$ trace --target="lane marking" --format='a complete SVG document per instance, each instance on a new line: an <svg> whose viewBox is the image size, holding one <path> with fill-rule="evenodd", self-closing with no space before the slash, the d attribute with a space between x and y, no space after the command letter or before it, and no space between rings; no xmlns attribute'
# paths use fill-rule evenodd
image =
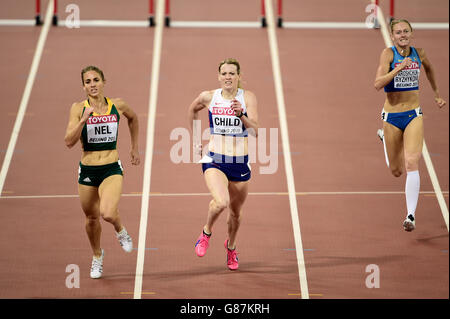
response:
<svg viewBox="0 0 450 319"><path fill-rule="evenodd" d="M423 148L422 152L430 178L441 210L448 232L449 230L449 212L442 192L439 184L438 179L431 160L424 138L423 144Z"/></svg>
<svg viewBox="0 0 450 319"><path fill-rule="evenodd" d="M295 244L301 295L303 299L309 299L306 271L304 258L299 219L298 214L297 202L292 164L288 130L282 82L280 63L278 52L277 38L275 28L275 21L273 13L272 0L265 0L264 3L267 15L267 27L274 79L275 91L279 116L283 154L286 176L289 196L290 208Z"/></svg>
<svg viewBox="0 0 450 319"><path fill-rule="evenodd" d="M139 232L138 250L136 266L135 284L134 291L134 299L140 299L142 294L143 272L147 229L149 200L151 176L151 172L153 153L156 106L159 80L160 65L162 46L163 16L164 0L158 0L156 14L156 22L153 45L153 53L150 88L149 95L149 106L147 126L146 149L144 169L143 184L141 207L141 214Z"/></svg>
<svg viewBox="0 0 450 319"><path fill-rule="evenodd" d="M36 22L36 20L32 19L0 19L0 26L35 26Z"/></svg>
<svg viewBox="0 0 450 319"><path fill-rule="evenodd" d="M326 196L339 195L404 195L405 191L361 191L359 192L296 192L296 196L317 196L324 195ZM59 195L55 194L56 195L14 195L0 196L0 199L43 199L66 198L78 198L79 194L63 194ZM211 193L150 193L148 197L181 197L204 196L211 196ZM288 192L249 192L248 195L255 196L285 196L289 194ZM120 195L126 197L139 197L143 194L131 192ZM420 191L420 194L426 196L431 197L431 196L435 197L435 191ZM448 197L450 191L443 191L445 197ZM3 191L3 193L15 193L11 191Z"/></svg>
<svg viewBox="0 0 450 319"><path fill-rule="evenodd" d="M171 21L170 27L179 28L261 28L261 22L255 21Z"/></svg>
<svg viewBox="0 0 450 319"><path fill-rule="evenodd" d="M422 154L433 186L446 226L449 232L449 212L439 184L438 179L431 160L424 138L423 141L423 145ZM382 34L386 47L390 47L394 45L389 35L389 32L383 12L379 7L377 12ZM372 0L372 4L376 1Z"/></svg>
<svg viewBox="0 0 450 319"><path fill-rule="evenodd" d="M298 293L288 293L288 296L299 296L302 294ZM309 296L323 296L323 294L314 294L310 293Z"/></svg>
<svg viewBox="0 0 450 319"><path fill-rule="evenodd" d="M174 28L261 28L261 21L171 21L170 26ZM343 22L321 21L283 21L283 28L288 29L367 29L366 24L361 22ZM148 28L150 23L146 20L80 20L80 27L139 27ZM412 27L417 30L449 30L449 23L445 22L417 22L412 24ZM35 20L31 19L0 19L0 26L35 26ZM65 27L65 20L58 20L58 26Z"/></svg>
<svg viewBox="0 0 450 319"><path fill-rule="evenodd" d="M153 292L141 292L141 294L146 295L153 295L157 293ZM135 293L133 292L120 292L120 294L125 295L130 295Z"/></svg>
<svg viewBox="0 0 450 319"><path fill-rule="evenodd" d="M11 135L0 173L0 194L2 194L3 188L18 137L28 104L32 89L38 69L44 47L51 23L53 11L54 0L50 0L48 4L43 26L40 33L36 48L27 80L22 97L17 115Z"/></svg>
<svg viewBox="0 0 450 319"><path fill-rule="evenodd" d="M283 21L283 28L304 29L368 29L366 23L360 22L298 22L293 22ZM445 23L411 23L413 29L418 30L449 30L449 23L443 22Z"/></svg>

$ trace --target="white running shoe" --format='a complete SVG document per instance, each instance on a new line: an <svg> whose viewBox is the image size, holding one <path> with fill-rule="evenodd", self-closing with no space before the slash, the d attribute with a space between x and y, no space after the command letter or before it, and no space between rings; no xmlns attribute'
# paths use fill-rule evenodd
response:
<svg viewBox="0 0 450 319"><path fill-rule="evenodd" d="M116 232L117 239L118 239L120 244L125 251L129 253L132 252L133 246L132 238L129 235L124 227L123 227L121 231L118 233Z"/></svg>
<svg viewBox="0 0 450 319"><path fill-rule="evenodd" d="M377 135L380 139L383 143L384 135L384 130L382 129L378 129L377 131Z"/></svg>
<svg viewBox="0 0 450 319"><path fill-rule="evenodd" d="M97 258L98 257L93 256L91 269L90 273L90 277L94 279L97 279L101 277L102 276L103 266L104 251L102 248L101 252L102 251L101 257Z"/></svg>
<svg viewBox="0 0 450 319"><path fill-rule="evenodd" d="M404 230L410 232L415 229L415 219L413 215L409 214L405 220L404 219L403 226Z"/></svg>

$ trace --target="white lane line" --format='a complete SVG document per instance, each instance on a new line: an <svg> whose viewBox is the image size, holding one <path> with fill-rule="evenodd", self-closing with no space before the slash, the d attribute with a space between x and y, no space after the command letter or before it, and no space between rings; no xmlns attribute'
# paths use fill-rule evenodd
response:
<svg viewBox="0 0 450 319"><path fill-rule="evenodd" d="M8 171L18 137L28 104L32 89L38 69L44 47L51 23L53 6L54 1L50 0L48 4L43 27L42 27L33 58L30 70L24 90L17 115L11 135L5 156L0 173L0 194L2 193L4 184Z"/></svg>
<svg viewBox="0 0 450 319"><path fill-rule="evenodd" d="M349 195L404 195L405 191L367 191L347 192L337 191L335 192L296 192L297 196L318 196ZM53 195L13 195L1 196L0 199L46 199L69 198L79 198L78 194L58 194ZM147 196L152 197L180 197L203 196L211 196L211 194L207 192L203 193L151 193ZM289 195L289 192L249 192L248 196L284 196ZM127 193L120 195L124 197L141 197L142 193ZM435 191L420 191L420 195L435 195ZM448 195L450 191L444 191L441 193Z"/></svg>
<svg viewBox="0 0 450 319"><path fill-rule="evenodd" d="M181 28L261 28L261 22L245 21L170 21L170 27Z"/></svg>
<svg viewBox="0 0 450 319"><path fill-rule="evenodd" d="M427 22L423 23L418 22L414 23L411 23L413 29L418 30L448 30L449 28L449 24L448 22L442 23L431 23Z"/></svg>
<svg viewBox="0 0 450 319"><path fill-rule="evenodd" d="M144 27L148 28L150 23L146 20L91 20L80 20L80 27ZM59 27L60 26L65 26L65 21L63 20L58 22Z"/></svg>
<svg viewBox="0 0 450 319"><path fill-rule="evenodd" d="M424 160L426 164L435 193L446 225L448 232L449 230L449 212L442 192L439 184L438 179L431 160L426 144L424 139L423 144L423 148L422 152Z"/></svg>
<svg viewBox="0 0 450 319"><path fill-rule="evenodd" d="M436 196L448 231L449 231L449 212L443 195L440 187L439 182L432 163L426 144L425 140L424 138L422 153ZM378 13L379 21L383 37L386 47L390 47L394 45L393 44L389 34L389 32L382 10L378 7ZM371 1L374 3L374 0Z"/></svg>
<svg viewBox="0 0 450 319"><path fill-rule="evenodd" d="M0 19L0 26L35 26L36 24L36 20L32 19Z"/></svg>
<svg viewBox="0 0 450 319"><path fill-rule="evenodd" d="M261 28L261 21L170 21L170 27L179 28ZM287 29L367 29L366 24L361 22L345 22L315 21L283 21L283 27ZM146 20L80 20L80 27L143 27L148 28L150 23ZM449 23L445 22L417 22L411 25L416 30L449 30ZM0 19L0 26L35 26L35 20L31 19ZM58 26L65 27L65 20L58 20Z"/></svg>
<svg viewBox="0 0 450 319"><path fill-rule="evenodd" d="M283 28L304 29L367 29L366 23L360 22L294 22L283 21ZM449 30L449 23L411 23L414 30Z"/></svg>
<svg viewBox="0 0 450 319"><path fill-rule="evenodd" d="M272 0L265 0L264 3L267 15L267 27L274 78L275 90L279 116L283 153L287 182L289 197L291 216L292 221L297 260L301 295L302 299L309 299L309 295L307 281L306 272L301 235L297 204L296 194L294 181L290 147L284 98L278 47L277 42L275 21L273 13Z"/></svg>
<svg viewBox="0 0 450 319"><path fill-rule="evenodd" d="M141 207L141 215L139 233L138 249L135 280L134 295L134 299L141 299L142 292L143 272L145 252L149 202L152 163L154 140L155 119L158 88L162 45L163 18L164 0L158 0L156 13L156 22L153 45L153 53L150 88L149 95L149 108L147 125L146 150L144 168L143 185Z"/></svg>

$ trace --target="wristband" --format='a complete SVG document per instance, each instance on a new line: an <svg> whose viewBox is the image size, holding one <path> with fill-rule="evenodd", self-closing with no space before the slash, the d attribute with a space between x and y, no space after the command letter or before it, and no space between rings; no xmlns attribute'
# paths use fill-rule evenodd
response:
<svg viewBox="0 0 450 319"><path fill-rule="evenodd" d="M240 118L244 115L242 111L240 115L235 115L239 118Z"/></svg>

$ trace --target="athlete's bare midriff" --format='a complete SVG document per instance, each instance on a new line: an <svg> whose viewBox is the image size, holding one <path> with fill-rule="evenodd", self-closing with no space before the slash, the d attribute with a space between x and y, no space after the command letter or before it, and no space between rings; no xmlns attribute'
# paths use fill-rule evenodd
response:
<svg viewBox="0 0 450 319"><path fill-rule="evenodd" d="M230 156L243 156L248 155L248 137L238 136L229 136L223 135L211 134L209 145L209 151L219 154Z"/></svg>
<svg viewBox="0 0 450 319"><path fill-rule="evenodd" d="M83 151L82 154L81 163L84 165L92 166L99 165L104 165L116 162L119 160L119 157L117 149L113 150L91 151Z"/></svg>
<svg viewBox="0 0 450 319"><path fill-rule="evenodd" d="M419 97L419 90L411 90L413 91L393 92L387 92L387 96L384 105L384 110L391 113L398 112L403 112L411 110L416 108L420 106Z"/></svg>

